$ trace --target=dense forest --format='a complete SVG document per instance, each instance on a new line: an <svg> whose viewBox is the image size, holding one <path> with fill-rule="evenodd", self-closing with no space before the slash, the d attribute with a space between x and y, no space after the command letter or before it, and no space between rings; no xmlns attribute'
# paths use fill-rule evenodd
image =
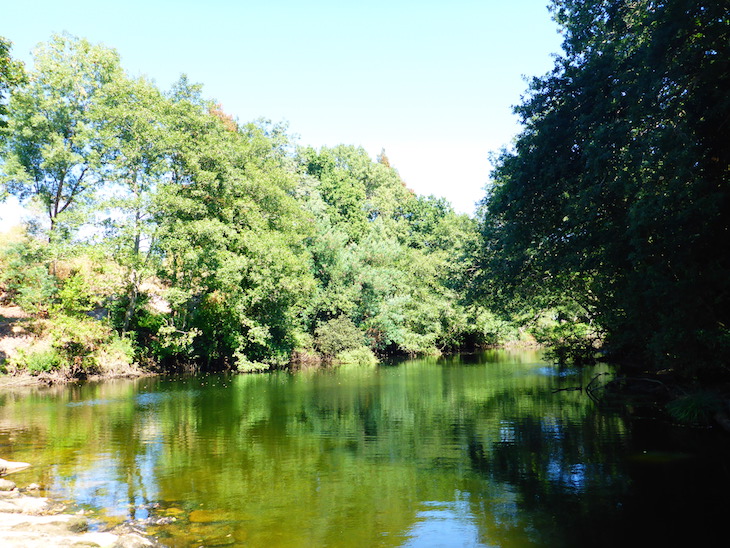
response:
<svg viewBox="0 0 730 548"><path fill-rule="evenodd" d="M167 92L147 80L127 75L115 51L73 36L57 35L37 48L32 68L13 59L9 41L0 38L0 193L16 195L40 216L2 243L0 278L5 301L19 305L34 318L33 329L46 343L8 359L6 369L65 372L80 377L115 362L118 369L136 364L167 370L193 366L202 370L259 371L307 361L374 363L379 357L460 351L519 340L551 344L556 359L584 362L602 352L619 361L655 371L672 369L689 379L711 382L728 374L730 281L728 207L730 80L730 18L725 4L692 0L618 2L555 0L550 8L564 35L563 51L550 74L534 78L516 110L524 129L500 155L476 218L456 213L444 199L414 195L384 153L373 161L361 147L299 147L284 125L262 120L242 124L184 76Z"/></svg>
<svg viewBox="0 0 730 548"><path fill-rule="evenodd" d="M17 62L5 85L14 87L7 104L3 148L4 188L43 213L15 242L4 245L2 274L5 296L39 320L36 328L47 332L50 346L18 357L16 365L34 370L69 369L80 376L99 368L100 353L114 352L114 359L169 369L194 366L206 370L233 369L251 371L285 366L294 361L319 359L372 364L376 356L436 353L496 342L504 325L482 307L464 302L468 266L478 246L475 220L455 213L444 199L417 196L407 188L383 152L374 162L363 149L351 146L315 149L296 146L283 126L264 121L240 123L202 95L201 86L182 78L166 93L146 80L126 75L114 50L61 34L38 48L33 68L24 73Z"/></svg>
<svg viewBox="0 0 730 548"><path fill-rule="evenodd" d="M671 369L687 377L710 381L730 371L730 218L728 186L730 171L730 94L730 9L727 3L690 0L615 2L560 0L553 3L553 12L564 33L563 53L550 74L532 80L522 104L516 108L524 127L513 148L501 154L481 216L482 247L481 274L483 290L511 306L557 307L577 340L586 335L601 339L605 350L617 360L651 370Z"/></svg>

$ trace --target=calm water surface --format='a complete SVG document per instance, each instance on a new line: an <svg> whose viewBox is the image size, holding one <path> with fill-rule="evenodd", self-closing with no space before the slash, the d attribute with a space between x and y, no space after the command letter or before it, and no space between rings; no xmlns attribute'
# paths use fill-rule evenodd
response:
<svg viewBox="0 0 730 548"><path fill-rule="evenodd" d="M728 514L730 452L725 438L718 433L671 427L655 421L631 420L612 410L598 409L582 391L556 389L584 386L606 367L577 371L541 362L537 353L497 351L461 359L419 360L390 366L254 375L124 381L0 394L0 457L30 462L35 466L12 477L21 486L35 481L46 487L46 494L92 510L101 524L133 520L171 546L371 546L444 547L479 546L573 546L712 545Z"/></svg>

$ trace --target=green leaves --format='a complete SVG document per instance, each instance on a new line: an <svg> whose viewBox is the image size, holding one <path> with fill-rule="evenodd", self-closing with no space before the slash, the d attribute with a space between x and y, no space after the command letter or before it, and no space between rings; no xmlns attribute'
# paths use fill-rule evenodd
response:
<svg viewBox="0 0 730 548"><path fill-rule="evenodd" d="M194 361L203 369L263 370L287 364L298 343L332 356L351 351L350 361L372 363L372 349L382 353L434 353L484 341L482 330L472 328L481 309L466 306L458 296L466 287L476 235L475 222L454 212L443 199L415 197L383 154L374 162L362 148L348 146L296 149L284 125L261 120L242 125L183 76L166 95L145 79L126 76L115 51L63 34L39 48L28 81L14 92L8 108L10 131L3 153L3 181L10 192L41 205L47 214L50 265L34 286L46 294L26 297L36 303L52 293L58 302L52 313L80 319L106 296L111 325L123 335L133 337L143 357L172 368ZM55 265L68 257L73 247L104 258L110 268L104 294L86 287L84 277L56 276ZM324 343L326 327L351 343L334 350Z"/></svg>
<svg viewBox="0 0 730 548"><path fill-rule="evenodd" d="M2 145L5 135L5 130L7 126L7 105L8 95L18 86L24 83L26 79L23 62L12 59L10 54L11 46L11 42L0 35L0 145ZM0 197L3 195L0 189Z"/></svg>
<svg viewBox="0 0 730 548"><path fill-rule="evenodd" d="M483 289L499 301L548 308L563 304L576 305L607 329L615 350L634 354L633 359L647 359L659 367L679 363L690 371L701 364L724 363L730 347L713 356L705 353L698 334L713 332L719 341L727 324L728 266L715 253L728 245L728 147L719 144L730 105L725 94L717 93L729 85L730 69L726 61L730 36L727 11L714 4L691 0L658 4L652 2L614 3L561 0L552 5L556 18L564 27L564 53L550 74L532 80L527 97L516 110L526 127L511 150L503 152L493 173L494 183L485 201L481 226L483 238Z"/></svg>
<svg viewBox="0 0 730 548"><path fill-rule="evenodd" d="M90 198L92 192L104 179L106 150L98 130L98 110L103 108L104 87L121 75L118 56L113 51L67 35L57 35L36 51L34 69L30 72L27 84L13 94L9 108L8 136L5 153L4 177L8 190L22 199L33 197L38 200L45 210L50 222L50 231L54 230L57 219L64 211Z"/></svg>

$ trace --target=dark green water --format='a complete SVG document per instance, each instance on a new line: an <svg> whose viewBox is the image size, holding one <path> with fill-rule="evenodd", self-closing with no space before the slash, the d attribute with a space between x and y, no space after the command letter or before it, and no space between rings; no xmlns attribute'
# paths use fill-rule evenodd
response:
<svg viewBox="0 0 730 548"><path fill-rule="evenodd" d="M0 457L34 463L33 467L11 477L19 485L37 482L47 487L46 494L92 509L105 522L134 520L170 546L457 546L611 546L705 544L721 531L727 516L730 460L726 440L719 433L668 427L654 421L630 421L616 412L599 411L583 392L554 389L585 385L601 368L582 371L558 368L539 361L536 353L495 351L475 358L414 361L392 366L225 377L217 376L177 379L144 379L0 394Z"/></svg>

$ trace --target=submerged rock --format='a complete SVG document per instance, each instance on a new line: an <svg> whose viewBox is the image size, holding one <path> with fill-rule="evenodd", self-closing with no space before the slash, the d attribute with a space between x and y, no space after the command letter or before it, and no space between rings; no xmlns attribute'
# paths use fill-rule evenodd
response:
<svg viewBox="0 0 730 548"><path fill-rule="evenodd" d="M222 521L222 519L219 513L208 510L199 509L192 511L189 515L189 521L192 523L212 523Z"/></svg>
<svg viewBox="0 0 730 548"><path fill-rule="evenodd" d="M114 548L144 548L160 546L154 540L127 528L121 528L112 532L90 532L87 518L76 515L60 513L62 507L46 498L23 494L17 490L0 492L0 547L5 548L46 548L52 546L64 546Z"/></svg>

